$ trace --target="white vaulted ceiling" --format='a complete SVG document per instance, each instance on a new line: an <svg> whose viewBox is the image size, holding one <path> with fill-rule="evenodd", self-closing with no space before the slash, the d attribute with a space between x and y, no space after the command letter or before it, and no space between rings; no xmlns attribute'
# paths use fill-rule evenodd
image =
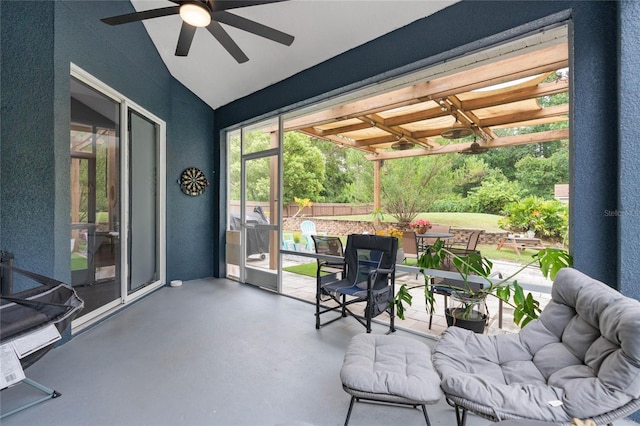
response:
<svg viewBox="0 0 640 426"><path fill-rule="evenodd" d="M182 21L178 15L143 20L146 29L164 62L173 76L213 108L217 108L293 75L346 51L443 9L457 1L398 0L291 0L284 2L234 9L233 13L295 36L293 44L288 47L223 24L228 33L249 58L249 62L238 64L206 29L197 29L188 57L176 57L174 54ZM130 0L135 9L139 11L175 5L171 2L163 0Z"/></svg>

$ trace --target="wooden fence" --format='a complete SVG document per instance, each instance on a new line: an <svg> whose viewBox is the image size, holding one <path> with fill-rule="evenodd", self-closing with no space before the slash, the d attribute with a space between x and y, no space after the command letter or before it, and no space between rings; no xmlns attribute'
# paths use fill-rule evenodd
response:
<svg viewBox="0 0 640 426"><path fill-rule="evenodd" d="M323 217L357 215L370 215L373 210L373 204L357 204L335 203L315 203L310 207L305 207L298 216L313 217ZM298 211L299 207L295 202L287 205L283 206L283 218L293 217ZM247 211L252 211L255 206L261 206L264 212L269 212L269 202L247 202ZM239 211L240 201L233 201L229 203L233 210Z"/></svg>

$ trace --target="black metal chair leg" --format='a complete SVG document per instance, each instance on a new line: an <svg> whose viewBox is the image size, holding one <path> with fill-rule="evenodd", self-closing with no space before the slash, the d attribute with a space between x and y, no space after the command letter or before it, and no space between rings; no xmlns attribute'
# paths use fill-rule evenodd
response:
<svg viewBox="0 0 640 426"><path fill-rule="evenodd" d="M356 399L354 396L352 396L346 419L344 425L344 426L348 426L348 424L352 410L354 403Z"/></svg>
<svg viewBox="0 0 640 426"><path fill-rule="evenodd" d="M392 333L396 331L395 326L395 306L392 304L390 308L390 333Z"/></svg>
<svg viewBox="0 0 640 426"><path fill-rule="evenodd" d="M426 405L423 404L422 407L421 405L424 415L427 425L427 426L431 426L431 425L427 412Z"/></svg>
<svg viewBox="0 0 640 426"><path fill-rule="evenodd" d="M467 410L464 408L456 404L455 407L456 414L457 426L465 426L466 424L466 418Z"/></svg>

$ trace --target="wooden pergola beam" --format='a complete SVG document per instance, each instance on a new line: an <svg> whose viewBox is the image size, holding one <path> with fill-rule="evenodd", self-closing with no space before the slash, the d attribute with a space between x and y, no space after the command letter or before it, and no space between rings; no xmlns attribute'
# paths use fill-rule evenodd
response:
<svg viewBox="0 0 640 426"><path fill-rule="evenodd" d="M497 116L480 120L479 125L483 127L488 126L494 126L503 125L511 123L518 124L516 123L532 120L553 117L564 116L568 116L569 110L569 104L563 104L561 105L551 106L543 108L537 111L530 111L522 113L516 113Z"/></svg>
<svg viewBox="0 0 640 426"><path fill-rule="evenodd" d="M407 140L417 145L426 147L430 147L428 143L424 141L420 140L416 138L410 133L400 127L392 127L385 124L384 119L377 115L373 114L362 117L358 117L365 122L369 122L372 126L380 129L394 136L398 139L403 137Z"/></svg>
<svg viewBox="0 0 640 426"><path fill-rule="evenodd" d="M359 145L357 141L350 140L333 135L323 136L319 135L314 128L309 128L307 129L299 129L298 132L305 134L312 137L322 138L330 141L338 145L355 149L369 153L375 152L375 148L369 148L368 145Z"/></svg>
<svg viewBox="0 0 640 426"><path fill-rule="evenodd" d="M460 101L460 108L464 110L474 110L493 106L506 104L519 101L567 92L569 88L568 82L564 81L558 81L550 83L541 83L536 86L523 88L503 93L493 94L469 100Z"/></svg>
<svg viewBox="0 0 640 426"><path fill-rule="evenodd" d="M377 95L367 99L358 101L332 108L285 122L285 131L298 130L383 111L430 100L438 100L445 97L489 86L494 84L554 71L568 66L567 51L567 44L563 43L536 51L526 55L509 58L475 68L472 72L461 72L390 92Z"/></svg>
<svg viewBox="0 0 640 426"><path fill-rule="evenodd" d="M492 149L496 148L529 144L534 143L541 143L559 140L564 140L569 138L569 129L561 129L521 135L509 136L495 139L489 144L481 143L481 146ZM372 161L379 160L395 159L419 156L428 155L437 155L451 153L458 153L470 147L473 142L465 142L455 144L445 145L440 148L429 150L421 149L420 148L402 151L379 151L375 154L366 156L365 158Z"/></svg>

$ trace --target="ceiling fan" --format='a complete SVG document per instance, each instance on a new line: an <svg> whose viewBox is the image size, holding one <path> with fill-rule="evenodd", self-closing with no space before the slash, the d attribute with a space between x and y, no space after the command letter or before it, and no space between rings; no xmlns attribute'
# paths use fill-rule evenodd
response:
<svg viewBox="0 0 640 426"><path fill-rule="evenodd" d="M205 27L234 58L239 64L250 60L220 24L223 23L290 47L294 40L293 36L238 15L226 11L232 9L272 3L287 0L189 0L185 1L175 0L169 0L178 5L120 15L101 19L105 23L111 25L117 25L172 15L180 15L183 21L179 36L175 53L176 56L187 56L197 27Z"/></svg>
<svg viewBox="0 0 640 426"><path fill-rule="evenodd" d="M406 137L402 135L402 137L398 139L398 141L392 144L391 147L394 150L406 150L411 149L414 147L414 143L408 141Z"/></svg>
<svg viewBox="0 0 640 426"><path fill-rule="evenodd" d="M462 154L479 154L487 152L489 148L482 146L477 142L475 137L474 136L474 140L469 147L464 149L459 152Z"/></svg>

